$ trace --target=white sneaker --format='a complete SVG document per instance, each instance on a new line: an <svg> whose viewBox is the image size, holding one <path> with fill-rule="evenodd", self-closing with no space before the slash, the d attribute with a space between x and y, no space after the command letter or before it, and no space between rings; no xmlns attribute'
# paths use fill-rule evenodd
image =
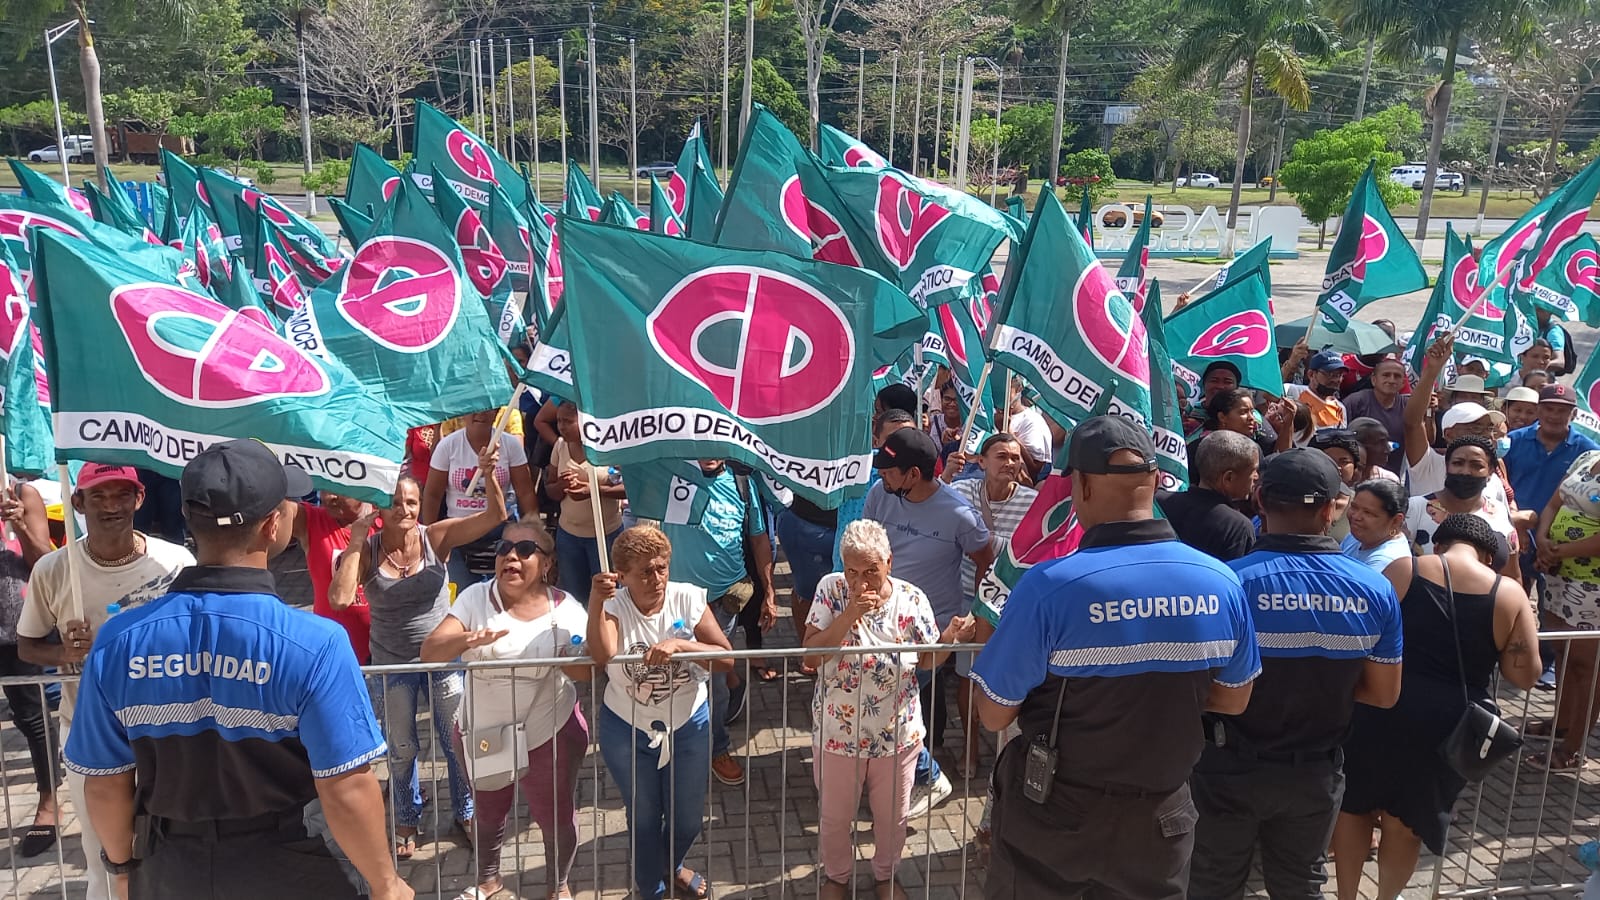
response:
<svg viewBox="0 0 1600 900"><path fill-rule="evenodd" d="M931 785L916 785L913 790L908 818L913 819L924 816L931 810L943 804L953 794L953 787L947 776L942 771L937 780Z"/></svg>

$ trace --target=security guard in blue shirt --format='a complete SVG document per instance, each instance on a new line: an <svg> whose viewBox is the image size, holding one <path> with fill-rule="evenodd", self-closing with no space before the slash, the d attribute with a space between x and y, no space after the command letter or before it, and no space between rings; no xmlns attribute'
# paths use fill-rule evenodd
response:
<svg viewBox="0 0 1600 900"><path fill-rule="evenodd" d="M302 469L284 467L270 449L255 441L229 441L200 452L183 470L179 486L199 565L182 572L165 596L114 616L102 629L85 664L74 726L65 749L66 765L86 776L86 811L104 846L102 857L131 900L355 898L359 891L308 820L317 817L316 800L335 840L370 886L373 900L410 900L414 894L399 880L389 857L382 795L368 764L386 751L350 642L337 624L285 605L277 595L266 561L287 546L293 502L312 488Z"/></svg>
<svg viewBox="0 0 1600 900"><path fill-rule="evenodd" d="M1186 891L1196 814L1186 782L1203 744L1199 723L1205 709L1237 714L1246 707L1259 665L1255 637L1238 578L1224 564L1179 542L1169 523L1153 517L1157 456L1148 431L1119 416L1089 418L1073 432L1068 453L1075 511L1084 532L1078 552L1031 568L1013 589L995 633L973 666L979 718L995 732L1020 719L1022 736L1005 747L995 769L991 860L985 895L993 900L1079 897L1182 898Z"/></svg>
<svg viewBox="0 0 1600 900"><path fill-rule="evenodd" d="M1344 785L1341 747L1357 703L1390 708L1400 696L1402 629L1398 598L1390 581L1364 564L1341 553L1339 543L1327 535L1342 485L1339 470L1329 456L1319 450L1301 449L1275 454L1262 465L1257 495L1265 526L1253 552L1229 564L1240 577L1254 622L1263 667L1247 710L1206 715L1206 747L1190 781L1199 816L1189 896L1194 900L1231 900L1242 896L1257 846L1267 893L1275 900L1320 898L1325 880L1324 857L1337 818Z"/></svg>

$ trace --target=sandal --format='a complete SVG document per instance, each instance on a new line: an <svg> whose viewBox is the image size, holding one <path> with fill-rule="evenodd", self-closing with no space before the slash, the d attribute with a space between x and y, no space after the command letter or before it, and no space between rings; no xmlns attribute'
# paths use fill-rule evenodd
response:
<svg viewBox="0 0 1600 900"><path fill-rule="evenodd" d="M507 888L503 884L491 892L484 892L480 886L470 886L457 895L455 900L490 900L507 892Z"/></svg>
<svg viewBox="0 0 1600 900"><path fill-rule="evenodd" d="M1550 738L1553 730L1556 738L1564 738L1567 732L1566 728L1554 729L1554 719L1533 720L1524 725L1523 732L1524 737Z"/></svg>
<svg viewBox="0 0 1600 900"><path fill-rule="evenodd" d="M677 893L678 896L686 896L702 900L711 896L709 885L704 876L686 868L680 868L674 880L678 892L688 892L687 894ZM684 873L688 873L688 879L684 878Z"/></svg>
<svg viewBox="0 0 1600 900"><path fill-rule="evenodd" d="M19 843L17 852L20 856L25 858L37 856L56 844L58 832L58 825L40 825L36 824L30 826Z"/></svg>
<svg viewBox="0 0 1600 900"><path fill-rule="evenodd" d="M770 666L759 666L755 668L756 678L762 682L772 682L777 680L782 677L780 672Z"/></svg>
<svg viewBox="0 0 1600 900"><path fill-rule="evenodd" d="M414 831L410 834L401 834L397 832L394 839L395 845L395 856L397 861L405 861L413 858L416 847L416 832Z"/></svg>
<svg viewBox="0 0 1600 900"><path fill-rule="evenodd" d="M1525 758L1524 763L1537 770L1544 770L1557 773L1568 773L1579 772L1588 767L1588 761L1579 753L1567 753L1557 750L1533 754Z"/></svg>

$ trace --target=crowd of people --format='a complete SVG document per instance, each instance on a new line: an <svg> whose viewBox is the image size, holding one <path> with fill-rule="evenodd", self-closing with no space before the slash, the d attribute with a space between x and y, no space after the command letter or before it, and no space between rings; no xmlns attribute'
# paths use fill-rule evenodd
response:
<svg viewBox="0 0 1600 900"><path fill-rule="evenodd" d="M84 536L59 548L37 491L13 481L0 503L8 544L0 556L0 604L10 613L5 674L83 673L64 688L53 738L44 691L6 689L12 716L27 739L41 800L17 852L36 857L56 841L64 746L66 788L81 816L91 898L212 896L226 877L230 896L409 897L394 865L416 853L426 806L418 718L427 710L454 833L475 850L470 900L504 888L502 853L519 793L543 842L549 897L567 899L578 843L578 772L593 740L627 811L631 886L640 898L711 896L709 876L689 866L711 787L747 779L734 731L754 687L791 673L727 658L741 629L752 650L781 617L773 561L788 560L799 676L815 681L811 715L821 897L905 897L897 876L909 825L954 793L945 765L976 778L997 742L979 845L987 859L987 896L1238 897L1257 864L1273 897L1320 896L1332 854L1341 900L1353 897L1370 850L1376 849L1380 897L1398 897L1425 846L1440 853L1454 802L1468 780L1438 752L1468 708L1493 709L1492 675L1524 689L1564 685L1553 720L1523 723L1533 751L1517 764L1560 773L1583 768L1600 664L1592 641L1540 648L1537 629L1592 629L1600 618L1600 446L1571 427L1576 405L1541 339L1498 393L1456 355L1448 335L1427 348L1415 382L1395 356L1359 357L1298 345L1283 356L1284 384L1258 391L1226 360L1205 369L1198 398L1183 398L1190 486L1162 492L1149 430L1116 417L1054 422L1014 378L1001 430L963 447L961 402L944 372L926 394L896 383L877 395L870 490L832 510L783 494L754 472L719 458L677 463L703 494L694 515L640 522L628 505L629 477L588 461L574 404L554 398L517 409L501 434L494 409L412 433L410 465L385 508L322 492L254 442L230 442L202 453L173 485L184 531L140 517L153 476L120 466L85 465L69 498ZM979 610L978 586L1027 516L1045 477L1070 477L1080 549L1027 571L1001 609ZM282 605L264 568L293 539L305 550L315 616ZM870 879L859 880L853 839L863 792L873 821ZM360 665L446 664L433 671L362 675ZM565 658L571 665L459 668L463 664ZM271 871L256 887L237 889L241 873ZM605 682L587 710L579 685ZM386 761L386 787L369 764Z"/></svg>

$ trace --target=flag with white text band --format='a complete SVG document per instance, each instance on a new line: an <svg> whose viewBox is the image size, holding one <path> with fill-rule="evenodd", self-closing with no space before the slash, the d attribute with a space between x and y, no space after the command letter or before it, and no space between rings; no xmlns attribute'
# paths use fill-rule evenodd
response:
<svg viewBox="0 0 1600 900"><path fill-rule="evenodd" d="M1164 320L1166 347L1172 363L1170 373L1187 386L1191 403L1199 404L1201 395L1201 382L1205 368L1215 362L1226 361L1239 368L1241 385L1276 395L1281 394L1283 381L1278 358L1274 323L1266 288L1259 273L1253 272L1244 278L1230 281L1228 285L1184 306Z"/></svg>

